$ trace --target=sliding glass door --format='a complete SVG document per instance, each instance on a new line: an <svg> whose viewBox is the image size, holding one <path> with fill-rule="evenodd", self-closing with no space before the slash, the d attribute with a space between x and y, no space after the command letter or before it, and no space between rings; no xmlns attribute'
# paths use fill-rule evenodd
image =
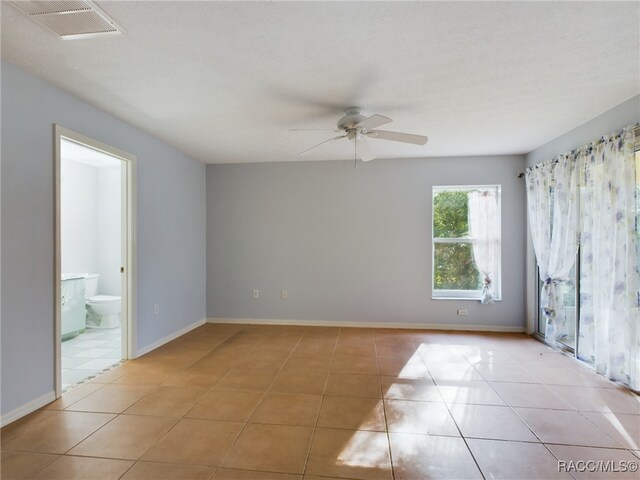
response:
<svg viewBox="0 0 640 480"><path fill-rule="evenodd" d="M579 278L577 265L579 265L579 253L567 281L558 286L561 302L556 311L557 321L557 327L555 340L559 346L572 352L576 351L576 340L578 337L578 290ZM538 333L543 336L546 336L547 320L541 308L538 308ZM538 289L538 300L540 297L543 283L539 280Z"/></svg>

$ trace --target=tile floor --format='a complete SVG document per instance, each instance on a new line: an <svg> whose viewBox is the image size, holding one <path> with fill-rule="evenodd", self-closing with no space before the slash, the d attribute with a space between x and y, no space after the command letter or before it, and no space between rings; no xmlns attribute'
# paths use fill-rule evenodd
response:
<svg viewBox="0 0 640 480"><path fill-rule="evenodd" d="M63 391L77 383L94 376L121 361L121 327L106 330L94 329L89 329L73 338L63 341L61 346L62 354L62 387Z"/></svg>
<svg viewBox="0 0 640 480"><path fill-rule="evenodd" d="M558 471L558 461L611 461L615 467L640 463L640 399L569 358L523 335L208 324L138 359L125 363L66 393L54 403L2 429L2 479L212 479L216 480L441 479L488 478L505 479L638 478L638 472L599 473Z"/></svg>

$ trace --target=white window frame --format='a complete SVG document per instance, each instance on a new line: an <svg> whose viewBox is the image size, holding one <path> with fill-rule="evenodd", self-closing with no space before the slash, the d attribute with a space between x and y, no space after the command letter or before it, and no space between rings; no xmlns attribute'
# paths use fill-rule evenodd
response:
<svg viewBox="0 0 640 480"><path fill-rule="evenodd" d="M501 197L501 185L468 185L446 186L433 185L431 195L431 205L432 263L431 281L432 293L432 299L437 300L467 300L478 301L481 297L481 290L447 290L435 288L435 248L437 243L467 243L472 244L476 242L476 239L470 238L438 238L434 237L434 229L435 207L434 197L437 192L452 191L469 191L477 189L497 189L500 216L498 223L501 229L502 210ZM493 288L495 297L495 301L501 301L502 285L501 279L502 275L501 268L501 264L502 242L500 244L500 253L495 277L493 280ZM502 239L502 230L500 238Z"/></svg>

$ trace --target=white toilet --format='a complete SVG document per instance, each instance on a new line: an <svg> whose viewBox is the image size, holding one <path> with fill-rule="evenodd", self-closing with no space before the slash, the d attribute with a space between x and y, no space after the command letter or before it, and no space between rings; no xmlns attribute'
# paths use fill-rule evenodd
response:
<svg viewBox="0 0 640 480"><path fill-rule="evenodd" d="M87 328L111 329L120 326L121 300L121 296L97 295L99 274L87 274L85 277L85 301L87 314L86 321Z"/></svg>

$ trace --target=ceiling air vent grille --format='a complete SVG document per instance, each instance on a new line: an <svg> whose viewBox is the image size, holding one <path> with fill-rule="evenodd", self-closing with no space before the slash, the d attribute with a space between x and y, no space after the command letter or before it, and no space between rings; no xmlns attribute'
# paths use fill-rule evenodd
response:
<svg viewBox="0 0 640 480"><path fill-rule="evenodd" d="M51 1L15 1L11 2L31 19L63 39L76 39L89 38L108 35L124 34L125 32L116 22L91 1L69 0L53 0Z"/></svg>

